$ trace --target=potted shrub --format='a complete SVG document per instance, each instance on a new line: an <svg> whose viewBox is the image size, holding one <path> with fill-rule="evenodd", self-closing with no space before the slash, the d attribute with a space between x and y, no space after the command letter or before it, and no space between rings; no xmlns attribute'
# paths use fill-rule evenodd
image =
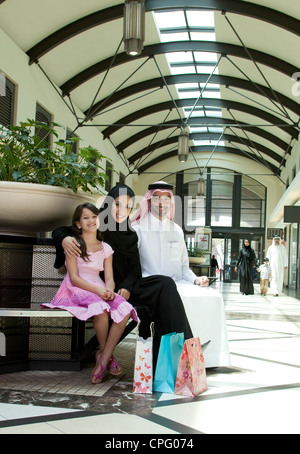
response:
<svg viewBox="0 0 300 454"><path fill-rule="evenodd" d="M196 245L194 246L192 246L188 247L188 251L189 261L190 264L200 264L205 262L205 256L204 258L205 253L203 250Z"/></svg>
<svg viewBox="0 0 300 454"><path fill-rule="evenodd" d="M90 146L79 148L76 154L71 151L75 141L81 140L76 138L65 141L58 140L57 124L50 126L30 120L16 126L12 125L8 128L0 127L0 231L10 233L32 233L50 231L57 226L69 222L75 206L85 201L96 202L107 177L101 165L101 161L104 157L98 150ZM51 134L54 139L51 147L47 139Z"/></svg>

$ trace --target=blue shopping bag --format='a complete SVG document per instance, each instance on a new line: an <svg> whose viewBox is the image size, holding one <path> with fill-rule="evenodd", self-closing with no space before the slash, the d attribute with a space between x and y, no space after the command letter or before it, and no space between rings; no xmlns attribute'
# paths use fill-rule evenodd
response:
<svg viewBox="0 0 300 454"><path fill-rule="evenodd" d="M161 336L161 339L154 379L153 390L157 392L174 393L177 373L179 363L184 344L184 333L172 333Z"/></svg>

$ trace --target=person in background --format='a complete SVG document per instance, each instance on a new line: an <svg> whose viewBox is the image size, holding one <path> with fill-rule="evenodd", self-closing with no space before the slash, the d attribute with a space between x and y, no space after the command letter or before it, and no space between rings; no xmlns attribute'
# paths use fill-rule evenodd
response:
<svg viewBox="0 0 300 454"><path fill-rule="evenodd" d="M267 253L272 271L272 275L271 279L270 286L271 291L274 296L278 296L283 291L284 273L285 269L287 269L288 265L288 256L287 251L285 247L281 242L281 237L274 237L272 244L268 249Z"/></svg>
<svg viewBox="0 0 300 454"><path fill-rule="evenodd" d="M252 272L254 267L256 267L256 256L254 251L251 247L249 239L244 239L242 249L240 250L236 266L234 269L236 273L239 269L240 288L240 292L244 295L253 295L254 293L253 281Z"/></svg>
<svg viewBox="0 0 300 454"><path fill-rule="evenodd" d="M266 296L267 294L270 278L271 280L271 268L269 264L269 260L266 256L266 258L264 258L263 263L257 270L260 274L260 287L261 295Z"/></svg>
<svg viewBox="0 0 300 454"><path fill-rule="evenodd" d="M216 275L216 270L219 269L218 262L216 258L215 259L215 255L212 255L211 260L211 277L215 277Z"/></svg>

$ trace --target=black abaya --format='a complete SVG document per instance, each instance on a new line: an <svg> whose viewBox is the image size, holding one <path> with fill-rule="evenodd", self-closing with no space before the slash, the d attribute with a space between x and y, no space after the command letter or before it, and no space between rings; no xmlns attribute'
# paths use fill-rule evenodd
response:
<svg viewBox="0 0 300 454"><path fill-rule="evenodd" d="M243 245L242 249L240 250L238 259L237 263L237 267L239 267L240 291L242 293L248 295L253 295L254 291L252 273L253 268L256 264L256 256L254 250L249 246Z"/></svg>

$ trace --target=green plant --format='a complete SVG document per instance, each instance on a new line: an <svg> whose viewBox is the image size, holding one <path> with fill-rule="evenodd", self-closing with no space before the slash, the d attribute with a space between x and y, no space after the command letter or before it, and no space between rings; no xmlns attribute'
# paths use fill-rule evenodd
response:
<svg viewBox="0 0 300 454"><path fill-rule="evenodd" d="M197 246L190 246L187 248L188 252L188 256L191 257L202 257L206 254L205 253L202 249Z"/></svg>
<svg viewBox="0 0 300 454"><path fill-rule="evenodd" d="M85 192L99 191L104 185L107 178L104 169L99 163L105 157L96 149L90 146L79 148L77 153L72 152L73 142L81 139L74 138L63 141L59 140L53 142L52 148L46 140L51 135L58 140L58 133L54 129L60 125L54 123L50 128L47 124L28 119L16 126L12 125L7 128L0 126L0 180L5 181L25 182L64 187L70 189L76 193L79 189Z"/></svg>

